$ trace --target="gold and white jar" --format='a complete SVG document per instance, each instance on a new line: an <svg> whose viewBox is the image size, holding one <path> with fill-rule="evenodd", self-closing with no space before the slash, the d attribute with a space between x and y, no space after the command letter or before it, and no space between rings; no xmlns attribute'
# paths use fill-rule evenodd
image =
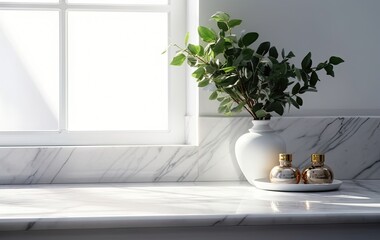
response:
<svg viewBox="0 0 380 240"><path fill-rule="evenodd" d="M300 171L296 168L292 166L292 154L280 153L279 156L279 161L280 165L273 167L271 171L270 172L270 177L269 175L270 182L274 183L291 184L297 184L300 182L301 174L300 176Z"/></svg>
<svg viewBox="0 0 380 240"><path fill-rule="evenodd" d="M324 164L325 160L325 155L321 154L312 154L311 157L311 165L303 170L302 173L302 178L304 183L307 184L321 184L332 183L334 178L334 176L333 172L328 166Z"/></svg>

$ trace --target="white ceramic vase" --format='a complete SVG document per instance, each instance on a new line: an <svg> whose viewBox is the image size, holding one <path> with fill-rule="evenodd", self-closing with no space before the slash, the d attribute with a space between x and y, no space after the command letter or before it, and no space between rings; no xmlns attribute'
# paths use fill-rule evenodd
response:
<svg viewBox="0 0 380 240"><path fill-rule="evenodd" d="M270 127L270 120L252 120L253 126L249 131L249 132L241 136L237 141L235 145L235 153L240 168L248 182L252 184L255 179L262 178L269 178L269 174L272 168L278 164L278 157L279 153L286 153L286 146L285 141Z"/></svg>

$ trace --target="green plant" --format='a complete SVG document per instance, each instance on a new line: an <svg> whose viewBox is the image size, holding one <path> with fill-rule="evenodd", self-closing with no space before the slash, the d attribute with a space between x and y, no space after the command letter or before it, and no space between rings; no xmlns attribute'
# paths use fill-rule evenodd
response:
<svg viewBox="0 0 380 240"><path fill-rule="evenodd" d="M258 38L259 34L255 32L245 33L238 37L232 30L243 22L239 19L231 19L228 13L218 12L210 17L217 23L218 31L202 26L198 26L199 37L205 42L205 46L188 43L189 35L185 35L185 48L181 47L176 44L173 45L178 48L178 52L172 60L171 65L180 66L186 61L189 66L196 68L192 75L197 81L199 87L205 87L210 84L214 84L214 90L208 99L220 101L218 112L228 115L239 112L244 108L255 120L270 119L272 111L282 116L286 106L299 108L304 104L301 95L307 92L317 92L316 85L320 80L317 72L324 69L327 75L334 77L334 66L345 61L341 58L333 56L326 61L313 66L310 52L303 58L300 69L288 61L296 56L291 51L286 53L284 49L279 53L275 46L271 46L270 42L263 42L259 44L256 50L250 47Z"/></svg>

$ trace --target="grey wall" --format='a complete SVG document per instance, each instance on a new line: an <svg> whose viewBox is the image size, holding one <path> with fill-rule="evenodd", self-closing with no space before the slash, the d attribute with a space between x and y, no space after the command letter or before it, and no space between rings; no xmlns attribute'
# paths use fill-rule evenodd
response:
<svg viewBox="0 0 380 240"><path fill-rule="evenodd" d="M292 111L287 115L303 116L375 115L380 116L380 78L378 73L380 66L380 46L380 32L378 24L380 23L380 1L373 0L244 0L200 0L200 24L213 26L209 18L215 11L225 11L230 13L233 18L243 19L242 27L237 32L244 28L248 31L257 31L260 35L259 41L269 41L278 47L294 51L298 65L309 50L313 53L314 62L321 61L332 55L343 57L347 61L336 68L336 77L334 78L324 76L318 87L319 93L310 93L304 97L304 107L300 110ZM201 91L200 96L200 115L216 115L217 104L208 100L209 92Z"/></svg>

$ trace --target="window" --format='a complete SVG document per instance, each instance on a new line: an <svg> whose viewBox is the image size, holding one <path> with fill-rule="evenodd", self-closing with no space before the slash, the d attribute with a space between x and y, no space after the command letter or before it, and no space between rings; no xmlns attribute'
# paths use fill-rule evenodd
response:
<svg viewBox="0 0 380 240"><path fill-rule="evenodd" d="M173 53L161 55L170 42L181 42L185 32L186 0L14 0L0 1L0 145L86 145L131 144L179 144L185 142L186 86L184 69L169 68L168 62Z"/></svg>

